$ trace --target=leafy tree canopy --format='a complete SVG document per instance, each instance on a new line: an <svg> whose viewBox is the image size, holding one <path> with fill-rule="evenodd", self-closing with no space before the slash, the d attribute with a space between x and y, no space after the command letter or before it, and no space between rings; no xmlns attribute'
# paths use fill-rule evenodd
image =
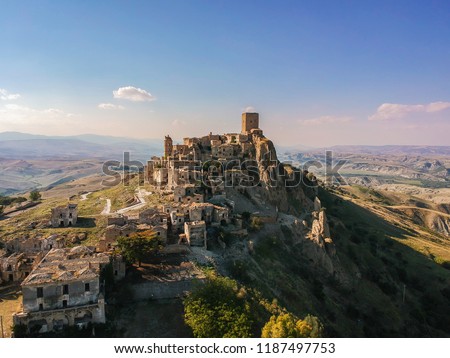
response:
<svg viewBox="0 0 450 358"><path fill-rule="evenodd" d="M149 255L161 249L161 243L158 239L155 232L151 230L145 230L147 231L137 232L132 234L128 237L120 237L118 240L118 249L120 253L125 259L129 263L133 263L138 262L139 267L143 259Z"/></svg>
<svg viewBox="0 0 450 358"><path fill-rule="evenodd" d="M37 201L41 199L41 195L38 190L34 190L30 192L30 200L33 201Z"/></svg>
<svg viewBox="0 0 450 358"><path fill-rule="evenodd" d="M243 338L252 336L252 326L254 318L251 313L249 301L247 299L245 290L239 287L236 281L229 278L210 275L204 285L200 285L184 300L185 312L185 321L192 329L195 337L201 338L210 337L236 337Z"/></svg>
<svg viewBox="0 0 450 358"><path fill-rule="evenodd" d="M262 338L314 338L321 337L323 333L323 327L317 317L309 315L302 320L290 313L282 313L277 316L273 315L265 325L262 330Z"/></svg>

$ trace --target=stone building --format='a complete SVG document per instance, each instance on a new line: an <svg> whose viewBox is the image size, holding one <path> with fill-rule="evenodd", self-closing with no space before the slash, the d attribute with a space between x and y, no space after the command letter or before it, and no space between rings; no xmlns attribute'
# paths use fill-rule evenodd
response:
<svg viewBox="0 0 450 358"><path fill-rule="evenodd" d="M181 202L186 204L193 203L202 203L204 200L204 195L197 192L197 187L193 184L188 184L186 185L179 185L174 187L174 201L177 202Z"/></svg>
<svg viewBox="0 0 450 358"><path fill-rule="evenodd" d="M16 313L13 317L14 325L25 325L28 331L44 332L61 329L65 326L71 326L86 327L88 323L105 323L104 299L100 285L100 273L103 268L110 263L110 257L105 254L96 254L93 249L83 246L79 246L69 249L52 249L22 283L22 291L23 295L22 312ZM124 273L120 266L115 266L114 277L123 277Z"/></svg>
<svg viewBox="0 0 450 358"><path fill-rule="evenodd" d="M184 222L184 233L186 237L188 243L192 246L197 246L204 247L206 250L207 244L207 240L206 225L205 221L194 221L190 222Z"/></svg>
<svg viewBox="0 0 450 358"><path fill-rule="evenodd" d="M259 127L259 114L257 113L242 113L242 134L249 134L252 129L258 129Z"/></svg>
<svg viewBox="0 0 450 358"><path fill-rule="evenodd" d="M185 222L185 214L181 212L172 211L171 213L170 211L170 219L172 231L174 233L181 233L183 229L183 226Z"/></svg>
<svg viewBox="0 0 450 358"><path fill-rule="evenodd" d="M72 226L76 224L78 216L78 212L77 205L69 203L67 206L60 206L51 210L51 225L54 227L63 227Z"/></svg>
<svg viewBox="0 0 450 358"><path fill-rule="evenodd" d="M8 256L4 253L0 258L0 281L5 282L20 282L26 278L32 270L33 264L37 255L32 256L24 253L14 253Z"/></svg>
<svg viewBox="0 0 450 358"><path fill-rule="evenodd" d="M47 252L53 248L65 248L65 239L58 235L54 234L44 238L39 236L33 237L21 237L12 239L6 242L5 246L8 252L30 253Z"/></svg>
<svg viewBox="0 0 450 358"><path fill-rule="evenodd" d="M108 225L102 238L100 238L98 245L98 249L100 252L104 252L108 251L113 248L113 246L116 242L119 237L128 237L133 233L137 231L136 225L132 223L128 223L122 226L114 224L112 225Z"/></svg>
<svg viewBox="0 0 450 358"><path fill-rule="evenodd" d="M213 217L214 205L209 203L201 203L197 204L195 203L189 206L189 220L192 221L203 221L209 224L213 221Z"/></svg>
<svg viewBox="0 0 450 358"><path fill-rule="evenodd" d="M147 224L155 226L158 225L167 225L168 221L166 213L160 211L156 208L149 208L139 213L139 224Z"/></svg>
<svg viewBox="0 0 450 358"><path fill-rule="evenodd" d="M215 206L214 205L213 217L213 221L217 223L224 223L222 222L228 223L229 221L229 209L225 207Z"/></svg>
<svg viewBox="0 0 450 358"><path fill-rule="evenodd" d="M107 220L107 225L114 225L123 226L127 224L128 222L128 217L122 214L115 214L113 215L108 217Z"/></svg>
<svg viewBox="0 0 450 358"><path fill-rule="evenodd" d="M167 158L171 156L172 155L173 147L173 142L170 136L165 136L164 145L164 157Z"/></svg>

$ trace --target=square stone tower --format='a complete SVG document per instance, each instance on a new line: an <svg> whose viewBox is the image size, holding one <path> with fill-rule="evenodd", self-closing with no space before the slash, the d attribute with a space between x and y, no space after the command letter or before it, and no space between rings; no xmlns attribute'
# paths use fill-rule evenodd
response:
<svg viewBox="0 0 450 358"><path fill-rule="evenodd" d="M168 134L166 137L165 135L164 146L164 157L166 158L170 158L168 157L172 156L173 148L173 142L170 136Z"/></svg>
<svg viewBox="0 0 450 358"><path fill-rule="evenodd" d="M257 113L242 113L242 134L244 134L251 133L249 132L253 129L258 129L259 127L259 114Z"/></svg>

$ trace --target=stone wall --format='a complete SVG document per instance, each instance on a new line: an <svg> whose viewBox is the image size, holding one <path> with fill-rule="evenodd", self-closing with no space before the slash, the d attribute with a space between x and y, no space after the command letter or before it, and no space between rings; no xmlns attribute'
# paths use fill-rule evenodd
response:
<svg viewBox="0 0 450 358"><path fill-rule="evenodd" d="M188 279L186 280L166 282L152 281L144 283L132 285L133 299L135 301L140 301L150 299L162 299L182 297L188 292L192 290L195 285L204 281L204 279Z"/></svg>

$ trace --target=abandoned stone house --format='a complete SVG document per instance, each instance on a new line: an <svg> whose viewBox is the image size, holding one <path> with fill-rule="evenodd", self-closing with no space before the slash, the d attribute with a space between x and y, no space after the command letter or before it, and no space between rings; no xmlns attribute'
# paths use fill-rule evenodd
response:
<svg viewBox="0 0 450 358"><path fill-rule="evenodd" d="M167 239L168 227L168 215L162 211L160 211L156 208L150 208L139 213L139 220L140 228L142 224L143 225L147 225L147 230L154 231L157 237L164 243L165 243Z"/></svg>
<svg viewBox="0 0 450 358"><path fill-rule="evenodd" d="M129 237L133 233L137 232L137 226L133 223L128 223L128 221L124 221L127 223L123 225L112 224L107 226L103 237L99 239L98 248L99 252L105 252L111 250L119 237Z"/></svg>
<svg viewBox="0 0 450 358"><path fill-rule="evenodd" d="M193 184L189 184L185 185L178 185L174 187L174 201L177 202L181 202L186 204L193 203L200 203L204 202L204 198L203 194L199 193L198 192L198 188Z"/></svg>
<svg viewBox="0 0 450 358"><path fill-rule="evenodd" d="M45 332L61 329L66 326L86 327L88 323L105 323L105 303L100 284L100 274L102 269L110 263L110 257L105 254L95 253L93 249L83 246L79 246L69 249L51 249L22 283L23 300L22 305L22 311L13 315L14 325L25 325L28 331ZM124 266L119 260L112 260L114 277L121 278L125 275Z"/></svg>
<svg viewBox="0 0 450 358"><path fill-rule="evenodd" d="M149 208L139 213L139 217L135 220L123 215L108 218L108 225L106 228L104 236L100 239L97 247L99 252L106 252L112 250L119 237L129 237L131 234L142 231L154 231L157 236L164 245L166 243L168 230L168 215L155 208Z"/></svg>
<svg viewBox="0 0 450 358"><path fill-rule="evenodd" d="M170 217L170 220L172 232L173 233L175 234L180 233L183 231L185 220L186 218L184 213L182 212L173 211L169 213Z"/></svg>
<svg viewBox="0 0 450 358"><path fill-rule="evenodd" d="M177 185L195 184L199 180L201 180L201 174L200 167L196 168L195 165L189 165L184 166L178 167L171 168L168 172L168 185L172 188Z"/></svg>
<svg viewBox="0 0 450 358"><path fill-rule="evenodd" d="M65 248L65 239L58 235L54 234L47 237L42 237L38 236L32 237L20 237L12 239L6 242L5 246L8 252L16 252L31 253L46 252L54 248Z"/></svg>
<svg viewBox="0 0 450 358"><path fill-rule="evenodd" d="M167 224L155 225L144 224L140 224L139 226L138 224L138 231L152 231L163 245L167 244L168 232L168 226Z"/></svg>
<svg viewBox="0 0 450 358"><path fill-rule="evenodd" d="M184 222L184 234L188 244L192 246L197 246L204 247L206 250L207 244L207 238L206 225L205 221L193 221L189 222Z"/></svg>
<svg viewBox="0 0 450 358"><path fill-rule="evenodd" d="M141 224L158 225L162 225L167 224L168 221L167 214L158 210L157 208L149 208L139 213L139 223Z"/></svg>
<svg viewBox="0 0 450 358"><path fill-rule="evenodd" d="M26 278L32 270L34 262L43 257L38 254L32 255L24 253L18 253L17 252L8 256L5 252L0 258L0 277L2 282L20 282Z"/></svg>
<svg viewBox="0 0 450 358"><path fill-rule="evenodd" d="M63 227L74 226L77 222L78 217L78 213L77 204L72 204L70 203L66 206L61 206L51 209L51 227Z"/></svg>
<svg viewBox="0 0 450 358"><path fill-rule="evenodd" d="M116 215L109 216L107 219L107 224L108 226L113 225L123 226L127 224L128 222L128 217L122 214L114 214Z"/></svg>

